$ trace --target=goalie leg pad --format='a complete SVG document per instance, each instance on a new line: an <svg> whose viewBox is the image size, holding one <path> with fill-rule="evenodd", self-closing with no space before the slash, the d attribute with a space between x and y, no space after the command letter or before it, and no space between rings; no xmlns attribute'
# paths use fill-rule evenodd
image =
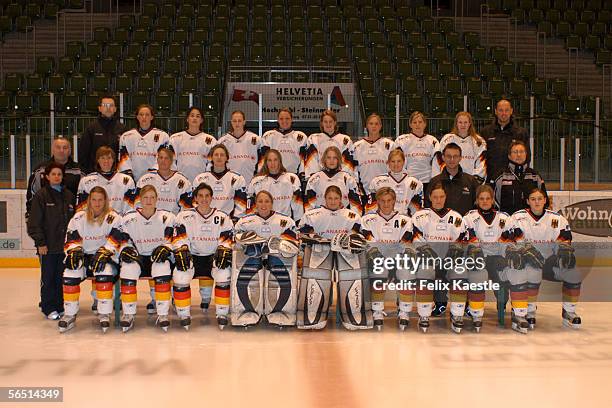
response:
<svg viewBox="0 0 612 408"><path fill-rule="evenodd" d="M333 255L328 246L318 245L306 247L304 252L302 277L300 283L297 311L297 325L298 329L322 329L326 326L327 322L330 304L332 300L332 281Z"/></svg>
<svg viewBox="0 0 612 408"><path fill-rule="evenodd" d="M371 307L371 301L367 275L367 263L364 254L354 255L355 260L348 259L349 254L338 254L336 267L338 272L338 286L337 307L340 307L340 314L343 326L349 330L368 329L373 327L373 319ZM360 266L357 268L352 266L356 264Z"/></svg>
<svg viewBox="0 0 612 408"><path fill-rule="evenodd" d="M262 262L261 258L249 257L240 251L234 251L233 255L231 289L231 321L233 326L245 326L257 324L259 321L263 312L263 275Z"/></svg>
<svg viewBox="0 0 612 408"><path fill-rule="evenodd" d="M170 284L171 278L170 274L165 276L158 276L154 278L155 284L155 290L156 310L158 316L164 316L168 315L169 311L171 296L171 286Z"/></svg>
<svg viewBox="0 0 612 408"><path fill-rule="evenodd" d="M268 255L264 275L264 313L267 317L269 323L281 326L294 326L296 322L297 296L297 262L296 257L288 258L279 257L272 255Z"/></svg>

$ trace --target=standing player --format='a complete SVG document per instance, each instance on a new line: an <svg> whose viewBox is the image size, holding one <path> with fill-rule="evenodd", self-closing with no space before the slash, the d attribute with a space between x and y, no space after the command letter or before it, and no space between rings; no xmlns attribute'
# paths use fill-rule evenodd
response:
<svg viewBox="0 0 612 408"><path fill-rule="evenodd" d="M401 252L411 258L415 258L415 252L411 245L412 239L412 222L409 216L400 213L394 209L397 197L394 190L389 187L383 187L376 192L378 211L364 216L361 221L362 234L370 245L367 254L370 262L375 263L377 258L393 258ZM382 329L384 317L384 305L385 289L378 286L387 282L390 274L388 269L384 268L383 273L377 273L372 269L370 273L373 318L375 328ZM399 323L402 330L406 327L408 320L408 315L406 311L400 310L398 314ZM397 271L398 277L402 277L401 272Z"/></svg>
<svg viewBox="0 0 612 408"><path fill-rule="evenodd" d="M144 175L147 171L155 166L157 151L162 147L167 147L169 142L169 137L167 133L155 127L154 122L155 114L152 106L145 104L138 106L136 110L136 120L138 124L137 128L129 130L121 136L119 144L119 158L118 171L131 174L135 181Z"/></svg>
<svg viewBox="0 0 612 408"><path fill-rule="evenodd" d="M115 163L115 154L112 148L105 146L101 146L96 153L96 166L97 170L82 178L79 183L77 199L77 210L85 210L90 192L94 187L99 186L105 189L108 196L110 207L119 214L123 214L133 208L136 195L136 188L133 179L128 175L116 172Z"/></svg>
<svg viewBox="0 0 612 408"><path fill-rule="evenodd" d="M233 224L229 216L221 211L210 206L213 199L213 190L209 185L202 183L195 188L193 192L197 202L197 207L181 211L176 218L174 243L176 264L173 280L174 284L174 298L181 325L187 329L191 323L190 307L191 301L190 282L195 276L199 281L199 289L201 297L201 310L206 312L211 302L213 278L215 282L215 295L216 317L219 328L223 329L228 323L232 241L232 232Z"/></svg>
<svg viewBox="0 0 612 408"><path fill-rule="evenodd" d="M303 202L300 181L297 175L289 172L285 168L283 164L281 153L275 149L271 149L265 154L261 173L252 180L247 189L248 204L247 213L254 213L255 197L261 191L267 191L272 195L274 204L274 211L289 216L295 220L299 220L303 214Z"/></svg>
<svg viewBox="0 0 612 408"><path fill-rule="evenodd" d="M405 168L407 173L423 183L424 191L427 191L427 185L432 177L432 165L440 149L438 140L433 136L425 133L427 125L427 119L423 113L416 111L410 115L409 123L411 129L411 133L400 135L395 141L396 145L404 152L406 159Z"/></svg>
<svg viewBox="0 0 612 408"><path fill-rule="evenodd" d="M390 152L396 148L395 144L391 139L381 136L382 120L378 114L373 113L366 119L367 136L358 141L354 145L354 159L356 166L356 174L363 189L367 189L373 179L378 176L385 174L387 171L387 165L386 161Z"/></svg>
<svg viewBox="0 0 612 408"><path fill-rule="evenodd" d="M216 144L216 139L212 136L203 132L203 118L202 111L196 107L192 107L187 112L186 119L187 129L172 135L169 143L170 147L175 153L175 161L176 169L191 181L199 174L208 170L209 158L210 149Z"/></svg>
<svg viewBox="0 0 612 408"><path fill-rule="evenodd" d="M295 223L291 218L273 211L273 197L267 191L260 191L256 197L256 213L240 218L235 227L235 239L236 243L232 261L231 298L231 325L245 327L257 324L264 315L269 323L280 327L287 326L294 326L296 322L297 292L297 255L299 251L299 243L296 233Z"/></svg>
<svg viewBox="0 0 612 408"><path fill-rule="evenodd" d="M353 176L345 171L341 170L341 157L340 150L335 146L328 146L324 152L322 158L322 163L323 169L310 176L306 185L305 199L304 206L306 211L324 205L324 194L329 186L334 185L338 187L342 192L342 196L343 206L349 207L361 215L363 212L363 199L357 182Z"/></svg>
<svg viewBox="0 0 612 408"><path fill-rule="evenodd" d="M157 165L158 169L150 171L144 175L138 180L137 185L138 190L147 185L153 185L158 193L157 208L177 214L182 209L191 207L190 199L191 189L191 183L184 175L177 171L171 170L172 165L174 161L174 153L170 148L161 147L157 154ZM138 194L136 202L137 207L141 207L140 198Z"/></svg>
<svg viewBox="0 0 612 408"><path fill-rule="evenodd" d="M193 186L197 186L203 183L207 184L212 187L214 192L211 206L229 215L234 220L241 217L245 214L247 201L246 192L246 185L244 177L232 171L228 170L227 165L229 157L229 153L226 147L222 144L218 144L211 149L211 155L212 167L210 171L197 175L193 181Z"/></svg>
<svg viewBox="0 0 612 408"><path fill-rule="evenodd" d="M360 216L356 211L342 207L342 193L336 185L330 185L324 192L325 206L308 211L300 221L299 230L303 241L309 243L304 252L303 270L299 293L297 328L302 329L323 329L327 323L329 308L333 299L333 291L332 286L334 271L337 277L337 302L343 326L349 330L368 329L373 327L373 321L368 284L367 260L365 254L365 240L361 233Z"/></svg>
<svg viewBox="0 0 612 408"><path fill-rule="evenodd" d="M225 145L229 153L229 158L228 165L229 169L243 176L247 185L255 174L262 156L262 141L261 137L245 129L246 119L245 114L240 111L234 111L231 115L230 131L223 136L218 140L218 144Z"/></svg>
<svg viewBox="0 0 612 408"><path fill-rule="evenodd" d="M97 292L99 319L101 329L106 332L110 326L110 315L113 309L113 284L117 271L114 264L106 263L101 267L94 261L96 252L109 240L121 240L121 234L120 230L121 218L110 206L106 190L98 185L91 189L85 210L78 211L70 221L68 225L64 250L66 254L63 278L64 315L58 323L59 331L64 332L73 328L76 321L76 316L79 311L80 283L87 278L94 278ZM113 153L112 149L103 146L99 150L104 148L108 149Z"/></svg>
<svg viewBox="0 0 612 408"><path fill-rule="evenodd" d="M447 144L454 143L461 147L461 160L460 164L463 171L477 178L481 184L486 180L486 143L483 138L478 135L474 126L472 117L469 112L460 112L456 114L454 126L452 130L441 139L440 144L440 149L442 152ZM444 165L442 160L439 158L433 161L433 176L439 174Z"/></svg>
<svg viewBox="0 0 612 408"><path fill-rule="evenodd" d="M389 170L387 174L381 175L374 178L366 188L367 198L366 208L365 209L366 213L375 213L378 208L376 194L379 189L386 187L392 188L396 195L395 209L401 214L408 215L413 215L423 207L423 184L415 178L409 175L404 171L405 161L404 153L400 149L396 149L389 152L387 164Z"/></svg>
<svg viewBox="0 0 612 408"><path fill-rule="evenodd" d="M282 157L282 161L288 172L303 176L304 170L304 160L306 156L307 144L307 137L303 132L292 129L292 123L293 117L290 108L281 108L278 113L277 122L278 120L278 128L265 132L262 137L263 143L263 148L262 152L264 153L269 149L274 149L280 152Z"/></svg>
<svg viewBox="0 0 612 408"><path fill-rule="evenodd" d="M320 120L320 125L321 133L311 134L308 138L308 145L305 160L305 178L307 179L314 174L322 169L323 163L323 154L329 146L334 146L340 150L341 154L341 166L343 170L354 176L355 176L355 164L353 156L354 148L350 136L338 132L337 116L332 110L328 109L322 113Z"/></svg>

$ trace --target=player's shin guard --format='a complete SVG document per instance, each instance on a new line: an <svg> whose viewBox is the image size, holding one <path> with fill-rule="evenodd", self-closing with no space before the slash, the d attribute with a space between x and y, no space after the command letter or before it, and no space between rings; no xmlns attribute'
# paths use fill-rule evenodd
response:
<svg viewBox="0 0 612 408"><path fill-rule="evenodd" d="M340 314L343 326L348 330L369 329L373 327L373 320L367 273L367 269L363 266L367 265L364 254L357 255L336 253L337 258L338 282L337 286L338 290L337 305L340 309Z"/></svg>
<svg viewBox="0 0 612 408"><path fill-rule="evenodd" d="M384 312L384 303L385 291L383 288L383 284L387 281L378 277L376 278L370 278L371 298L371 305L373 313Z"/></svg>
<svg viewBox="0 0 612 408"><path fill-rule="evenodd" d="M171 278L168 274L167 276L160 276L154 278L155 284L155 296L157 315L160 316L167 316L169 312L170 303L171 297L171 286L170 282Z"/></svg>
<svg viewBox="0 0 612 408"><path fill-rule="evenodd" d="M231 268L227 268L221 269L214 267L212 272L215 283L214 291L215 299L215 310L217 318L222 317L224 322L229 313L230 299L230 292Z"/></svg>
<svg viewBox="0 0 612 408"><path fill-rule="evenodd" d="M124 314L129 315L136 315L137 299L137 281L133 279L125 279L121 278L121 295L122 309Z"/></svg>
<svg viewBox="0 0 612 408"><path fill-rule="evenodd" d="M172 295L174 300L174 304L176 308L177 315L182 319L190 317L191 295L191 290L190 286L194 273L194 268L189 268L186 270L181 270L177 268L174 271L172 279L173 289Z"/></svg>
<svg viewBox="0 0 612 408"><path fill-rule="evenodd" d="M201 298L201 303L206 305L210 305L211 301L212 294L213 288L213 279L209 277L199 277L199 291Z"/></svg>
<svg viewBox="0 0 612 408"><path fill-rule="evenodd" d="M449 291L450 303L450 311L452 316L463 316L465 309L465 304L467 300L467 290L460 289L467 281L464 279L454 279L450 280L451 285Z"/></svg>
<svg viewBox="0 0 612 408"><path fill-rule="evenodd" d="M511 300L512 310L515 315L520 317L524 317L527 315L528 301L528 293L526 284L519 284L515 285L510 285L510 294Z"/></svg>
<svg viewBox="0 0 612 408"><path fill-rule="evenodd" d="M470 314L474 317L482 318L484 314L484 310L485 292L484 290L479 290L477 291L475 290L468 293L469 304Z"/></svg>
<svg viewBox="0 0 612 408"><path fill-rule="evenodd" d="M431 316L433 308L433 290L427 288L428 285L433 285L434 282L433 279L420 279L416 291L417 311L419 316L428 318Z"/></svg>
<svg viewBox="0 0 612 408"><path fill-rule="evenodd" d="M106 314L110 315L113 310L113 275L104 275L100 274L95 277L95 282L98 299L98 314Z"/></svg>
<svg viewBox="0 0 612 408"><path fill-rule="evenodd" d="M575 283L563 282L562 294L563 304L563 310L568 312L575 313L577 304L579 299L581 288L581 283Z"/></svg>
<svg viewBox="0 0 612 408"><path fill-rule="evenodd" d="M527 300L528 304L527 308L527 312L529 315L533 314L534 316L537 308L536 304L540 286L540 283L527 283Z"/></svg>
<svg viewBox="0 0 612 408"><path fill-rule="evenodd" d="M152 302L155 302L156 297L155 296L155 282L153 279L149 279L148 281L150 296Z"/></svg>
<svg viewBox="0 0 612 408"><path fill-rule="evenodd" d="M235 250L233 254L231 288L230 292L231 300L231 323L235 326L250 326L258 323L263 312L263 274L261 258L249 257L244 254L241 250Z"/></svg>
<svg viewBox="0 0 612 408"><path fill-rule="evenodd" d="M64 309L66 315L70 316L74 316L78 313L79 309L80 286L81 280L80 278L70 277L64 276L63 281L63 287Z"/></svg>
<svg viewBox="0 0 612 408"><path fill-rule="evenodd" d="M267 256L264 286L264 312L269 323L280 326L294 326L296 322L297 296L297 269L295 257L291 258L283 258L271 255Z"/></svg>
<svg viewBox="0 0 612 408"><path fill-rule="evenodd" d="M333 253L329 250L329 246L315 245L316 250L311 249L314 247L306 247L304 255L302 277L300 283L299 296L298 300L297 325L298 329L323 329L327 324L329 309L332 297L332 283L331 278L333 263Z"/></svg>

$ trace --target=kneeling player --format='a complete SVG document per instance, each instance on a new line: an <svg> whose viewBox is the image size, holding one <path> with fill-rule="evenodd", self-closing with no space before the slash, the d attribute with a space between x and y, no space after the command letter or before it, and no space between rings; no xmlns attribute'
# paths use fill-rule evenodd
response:
<svg viewBox="0 0 612 408"><path fill-rule="evenodd" d="M187 330L191 322L190 311L191 297L190 282L194 277L199 279L202 311L206 311L211 301L213 277L215 282L215 296L216 316L219 327L222 329L227 325L229 308L229 291L231 270L232 232L233 224L229 216L220 210L210 207L213 197L213 190L209 185L202 183L196 187L193 193L198 207L181 211L176 217L175 234L174 240L176 267L173 278L175 304L182 326Z"/></svg>
<svg viewBox="0 0 612 408"><path fill-rule="evenodd" d="M327 323L329 307L333 298L332 281L333 271L337 272L337 308L340 308L340 317L345 328L352 330L373 328L373 322L368 285L367 261L365 254L365 239L360 233L360 215L353 210L342 207L342 193L339 187L333 185L326 188L324 196L325 205L306 212L300 223L300 233L303 240L309 244L305 249L298 307L298 329L323 329Z"/></svg>
<svg viewBox="0 0 612 408"><path fill-rule="evenodd" d="M296 325L297 277L297 256L299 249L294 220L273 210L273 198L269 192L262 190L255 197L256 210L254 214L243 217L235 225L235 249L233 253L231 287L231 323L235 326L250 326L258 323L262 316L266 316L268 322L280 327Z"/></svg>
<svg viewBox="0 0 612 408"><path fill-rule="evenodd" d="M58 323L59 331L64 332L74 327L79 309L80 284L86 277L95 279L95 285L99 301L98 308L100 325L104 333L110 326L109 318L113 307L113 284L116 273L116 268L113 264L105 262L102 266L97 264L95 255L97 250L104 245L107 239L119 240L121 235L119 228L121 220L120 216L111 209L106 191L100 185L91 189L87 198L87 205L85 210L77 212L68 224L65 247L66 257L63 278L64 315Z"/></svg>
<svg viewBox="0 0 612 408"><path fill-rule="evenodd" d="M383 187L377 191L375 197L378 204L378 212L366 215L361 219L362 232L370 247L367 252L368 259L374 266L380 258L395 258L396 254L405 254L410 258L415 258L415 252L411 245L412 239L412 222L409 216L401 214L394 209L396 198L395 191L389 187ZM381 285L389 280L389 270L385 267L383 271L378 272L372 268L370 273L374 326L380 330L383 324L384 314L384 304L385 290ZM402 331L408 324L408 312L405 307L399 309L398 315L400 327ZM410 278L408 271L395 270L398 278ZM402 294L412 296L412 291L401 291Z"/></svg>

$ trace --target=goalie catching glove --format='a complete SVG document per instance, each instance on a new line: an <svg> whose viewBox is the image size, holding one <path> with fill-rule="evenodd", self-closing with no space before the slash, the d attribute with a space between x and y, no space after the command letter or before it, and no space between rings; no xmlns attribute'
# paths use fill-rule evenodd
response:
<svg viewBox="0 0 612 408"><path fill-rule="evenodd" d="M121 251L120 256L121 261L127 263L140 262L140 258L138 253L136 249L133 247L126 247Z"/></svg>
<svg viewBox="0 0 612 408"><path fill-rule="evenodd" d="M82 265L84 257L84 252L82 247L76 247L67 251L65 262L66 268L76 270Z"/></svg>
<svg viewBox="0 0 612 408"><path fill-rule="evenodd" d="M98 273L102 271L112 256L112 252L105 248L101 246L95 254L92 263L92 269L94 273Z"/></svg>
<svg viewBox="0 0 612 408"><path fill-rule="evenodd" d="M181 271L186 271L190 268L191 260L192 259L191 254L187 245L183 245L174 252L176 264L177 269Z"/></svg>
<svg viewBox="0 0 612 408"><path fill-rule="evenodd" d="M299 251L299 246L295 242L285 239L278 237L271 237L268 241L268 249L270 254L280 253L281 256L285 258L291 258L297 255Z"/></svg>
<svg viewBox="0 0 612 408"><path fill-rule="evenodd" d="M340 233L335 235L331 242L331 250L338 252L351 253L355 254L362 253L366 248L366 241L364 237L360 234L356 233Z"/></svg>
<svg viewBox="0 0 612 408"><path fill-rule="evenodd" d="M230 267L232 263L232 251L230 248L223 246L218 246L214 258L214 262L217 268L224 269Z"/></svg>
<svg viewBox="0 0 612 408"><path fill-rule="evenodd" d="M571 269L575 268L576 264L576 260L574 248L568 243L560 243L558 248L557 255L559 261L558 266L562 268Z"/></svg>

